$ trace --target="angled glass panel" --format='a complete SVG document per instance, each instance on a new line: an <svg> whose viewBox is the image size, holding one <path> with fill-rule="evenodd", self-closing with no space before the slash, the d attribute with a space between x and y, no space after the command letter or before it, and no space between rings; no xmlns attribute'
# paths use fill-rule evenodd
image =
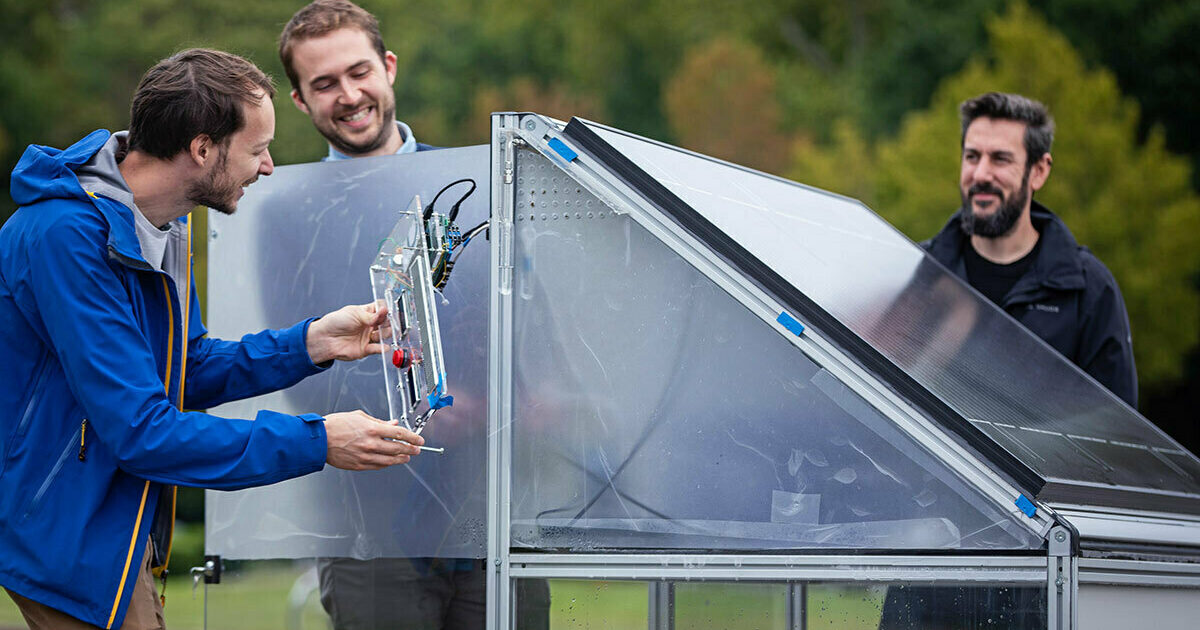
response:
<svg viewBox="0 0 1200 630"><path fill-rule="evenodd" d="M517 151L513 298L512 547L579 550L624 549L784 549L807 548L929 549L1024 549L1040 547L1041 540L973 489L818 364L630 218L616 214L535 151Z"/></svg>
<svg viewBox="0 0 1200 630"><path fill-rule="evenodd" d="M1058 488L1079 485L1125 489L1157 496L1159 510L1195 504L1200 495L1199 461L1144 418L990 302L977 294L861 203L599 125L581 123L717 228L719 232L758 259L922 386Z"/></svg>
<svg viewBox="0 0 1200 630"><path fill-rule="evenodd" d="M486 554L486 443L488 246L482 240L465 248L445 289L436 297L447 373L456 404L437 411L423 432L429 446L445 447L445 454L423 453L407 465L374 472L350 472L327 467L319 473L266 487L234 492L206 493L206 550L227 558L352 558L362 560L385 557L483 558ZM399 217L414 197L430 201L445 184L470 176L486 191L490 156L485 146L335 162L284 166L249 188L235 217L210 214L208 326L213 337L233 338L268 327L279 327L353 303L370 303L373 294L367 270ZM381 360L372 356L353 363L338 362L325 373L308 378L288 390L219 407L215 413L248 418L261 408L293 413L363 410L380 419L389 416ZM487 196L478 192L464 202L457 220L466 229L488 219ZM447 210L457 198L452 188L439 203Z"/></svg>

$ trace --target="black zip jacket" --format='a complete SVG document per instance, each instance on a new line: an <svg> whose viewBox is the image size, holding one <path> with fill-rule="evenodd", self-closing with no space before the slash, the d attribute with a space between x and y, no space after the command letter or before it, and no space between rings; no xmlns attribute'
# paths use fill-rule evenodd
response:
<svg viewBox="0 0 1200 630"><path fill-rule="evenodd" d="M1041 243L1036 259L1026 274L1018 280L1000 304L1005 311L1133 407L1137 404L1137 379L1127 312L1117 283L1107 268L1085 247L1078 244L1064 222L1037 201L1032 201L1031 220L1040 235ZM932 257L967 282L964 248L970 246L969 238L961 231L957 212L936 236L922 244Z"/></svg>

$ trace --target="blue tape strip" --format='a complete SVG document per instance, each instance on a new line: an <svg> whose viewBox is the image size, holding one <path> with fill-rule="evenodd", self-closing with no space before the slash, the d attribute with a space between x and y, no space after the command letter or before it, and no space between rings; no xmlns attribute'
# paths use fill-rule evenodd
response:
<svg viewBox="0 0 1200 630"><path fill-rule="evenodd" d="M1033 502L1024 495L1022 494L1016 499L1015 504L1027 517L1032 518L1036 515L1037 509Z"/></svg>
<svg viewBox="0 0 1200 630"><path fill-rule="evenodd" d="M431 410L452 406L454 401L453 396L447 396L443 395L443 382L439 379L438 383L434 390L427 396L427 401Z"/></svg>
<svg viewBox="0 0 1200 630"><path fill-rule="evenodd" d="M805 329L804 325L791 316L786 312L781 312L777 319L778 322L791 332L798 336L802 334Z"/></svg>
<svg viewBox="0 0 1200 630"><path fill-rule="evenodd" d="M576 159L578 156L577 152L573 150L558 138L551 138L549 141L549 146L567 161L570 162Z"/></svg>

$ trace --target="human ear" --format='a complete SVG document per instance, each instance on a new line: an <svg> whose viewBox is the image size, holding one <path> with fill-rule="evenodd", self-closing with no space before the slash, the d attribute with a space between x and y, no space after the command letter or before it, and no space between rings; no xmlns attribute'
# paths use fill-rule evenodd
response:
<svg viewBox="0 0 1200 630"><path fill-rule="evenodd" d="M393 85L396 78L397 70L397 57L392 51L386 51L384 58L384 62L385 70L389 85Z"/></svg>
<svg viewBox="0 0 1200 630"><path fill-rule="evenodd" d="M1050 153L1044 153L1033 166L1031 170L1029 179L1031 190L1038 191L1046 182L1050 174L1053 160Z"/></svg>
<svg viewBox="0 0 1200 630"><path fill-rule="evenodd" d="M302 95L298 89L293 89L290 93L292 101L296 107L306 115L310 115L309 109Z"/></svg>
<svg viewBox="0 0 1200 630"><path fill-rule="evenodd" d="M215 151L215 146L210 137L206 134L199 134L193 138L188 147L188 153L191 160L198 166L203 167Z"/></svg>

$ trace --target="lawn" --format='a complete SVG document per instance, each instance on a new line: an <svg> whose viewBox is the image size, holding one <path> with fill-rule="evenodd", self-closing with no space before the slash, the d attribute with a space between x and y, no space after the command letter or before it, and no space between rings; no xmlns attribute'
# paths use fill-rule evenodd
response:
<svg viewBox="0 0 1200 630"><path fill-rule="evenodd" d="M297 591L306 595L298 618L288 619L289 593L312 564L299 562L261 562L236 566L224 576L220 585L208 586L208 627L226 630L325 629L328 623L313 590L301 586ZM675 626L677 630L711 630L725 628L772 630L787 628L786 587L780 584L679 582L676 586ZM556 630L586 630L646 628L648 609L648 588L645 582L562 580L551 580L550 627ZM878 587L814 585L808 589L808 625L809 629L872 630L878 626L884 590ZM193 595L189 576L171 576L167 590L166 620L170 630L198 630L204 628L204 587L202 583ZM24 624L14 604L6 597L0 599L0 628L21 628Z"/></svg>

